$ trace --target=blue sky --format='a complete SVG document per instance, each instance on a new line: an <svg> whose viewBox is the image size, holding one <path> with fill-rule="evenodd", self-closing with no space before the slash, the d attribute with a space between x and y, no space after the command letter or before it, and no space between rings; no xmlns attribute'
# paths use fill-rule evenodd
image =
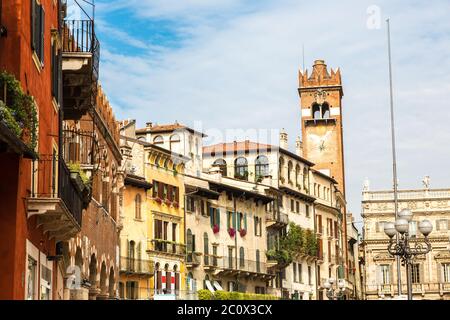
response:
<svg viewBox="0 0 450 320"><path fill-rule="evenodd" d="M301 134L298 91L298 71L302 66L302 45L305 45L305 64L310 69L314 59L324 59L329 67L341 68L345 95L343 101L347 196L349 207L359 221L362 183L367 176L371 182L371 189L386 189L392 186L385 17L391 18L400 189L420 188L423 175L431 175L431 187L450 187L450 127L450 43L447 38L450 33L450 2L446 0L424 1L367 1L363 0L321 1L278 0L274 1L214 0L104 0L96 2L97 32L102 44L101 81L119 119L136 118L142 127L146 122L168 123L176 120L191 125L196 121L202 121L204 130L223 130L231 128L276 129L286 128L292 148L296 137ZM374 4L379 8L381 29L368 28L368 19L375 17L370 9Z"/></svg>

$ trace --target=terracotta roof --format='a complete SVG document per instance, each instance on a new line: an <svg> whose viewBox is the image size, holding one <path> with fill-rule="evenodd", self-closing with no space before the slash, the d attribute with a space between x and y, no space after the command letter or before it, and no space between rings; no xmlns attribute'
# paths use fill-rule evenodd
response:
<svg viewBox="0 0 450 320"><path fill-rule="evenodd" d="M270 151L278 148L271 145L253 142L248 140L240 142L222 143L214 145L208 146L203 147L203 154L210 154L214 153L216 154L231 153L241 151L251 151L266 150Z"/></svg>
<svg viewBox="0 0 450 320"><path fill-rule="evenodd" d="M137 134L142 133L149 133L147 132L154 133L159 133L172 132L172 131L184 129L189 131L193 133L197 133L203 135L201 136L206 137L205 133L199 132L182 124L174 123L175 124L155 125L150 126L143 128L135 130Z"/></svg>

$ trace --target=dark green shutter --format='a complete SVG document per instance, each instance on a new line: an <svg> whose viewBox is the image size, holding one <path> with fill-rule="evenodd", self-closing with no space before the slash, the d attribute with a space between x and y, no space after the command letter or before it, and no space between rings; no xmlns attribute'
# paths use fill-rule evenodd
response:
<svg viewBox="0 0 450 320"><path fill-rule="evenodd" d="M230 220L231 212L228 211L227 214L227 230L231 229L230 228Z"/></svg>
<svg viewBox="0 0 450 320"><path fill-rule="evenodd" d="M247 215L245 212L244 217L244 229L247 230Z"/></svg>
<svg viewBox="0 0 450 320"><path fill-rule="evenodd" d="M213 218L214 212L214 208L211 207L209 208L210 222L212 228L214 226L213 222L214 216Z"/></svg>
<svg viewBox="0 0 450 320"><path fill-rule="evenodd" d="M232 221L233 227L236 231L236 212L232 212Z"/></svg>
<svg viewBox="0 0 450 320"><path fill-rule="evenodd" d="M42 5L41 4L39 12L40 14L40 36L39 38L40 42L39 43L40 47L39 58L43 65L44 61L44 42L45 22L45 12Z"/></svg>
<svg viewBox="0 0 450 320"><path fill-rule="evenodd" d="M216 221L219 228L220 230L220 211L217 207L216 212Z"/></svg>

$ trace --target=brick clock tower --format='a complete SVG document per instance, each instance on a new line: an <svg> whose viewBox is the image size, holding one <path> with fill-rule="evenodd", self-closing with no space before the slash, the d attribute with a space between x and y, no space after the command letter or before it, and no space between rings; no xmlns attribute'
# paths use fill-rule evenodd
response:
<svg viewBox="0 0 450 320"><path fill-rule="evenodd" d="M340 69L328 71L324 60L316 60L313 65L313 69L310 76L307 70L299 73L299 93L301 101L301 112L303 147L303 156L315 164L314 169L334 178L338 183L338 188L342 193L345 201L345 180L342 119L342 103L343 92ZM343 243L342 248L345 259L342 263L344 273L343 276L348 280L348 267L347 263L348 259L347 242L347 216L345 202L341 209L342 216L341 225L341 230L343 238Z"/></svg>
<svg viewBox="0 0 450 320"><path fill-rule="evenodd" d="M308 75L308 70L299 74L299 92L301 100L301 111L303 146L303 155L309 160L315 163L315 169L332 177L338 182L340 191L345 195L344 153L343 148L342 113L341 101L343 96L340 69L335 70L331 69L329 74L326 64L323 60L315 60L311 75Z"/></svg>

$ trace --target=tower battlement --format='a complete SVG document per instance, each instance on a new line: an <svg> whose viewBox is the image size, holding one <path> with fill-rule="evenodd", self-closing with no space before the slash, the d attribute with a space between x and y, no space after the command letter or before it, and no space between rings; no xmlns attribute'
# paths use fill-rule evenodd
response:
<svg viewBox="0 0 450 320"><path fill-rule="evenodd" d="M317 87L322 86L342 86L341 77L341 73L339 67L335 70L331 68L329 72L326 64L324 60L315 60L311 74L310 75L307 69L303 72L299 70L299 88Z"/></svg>

